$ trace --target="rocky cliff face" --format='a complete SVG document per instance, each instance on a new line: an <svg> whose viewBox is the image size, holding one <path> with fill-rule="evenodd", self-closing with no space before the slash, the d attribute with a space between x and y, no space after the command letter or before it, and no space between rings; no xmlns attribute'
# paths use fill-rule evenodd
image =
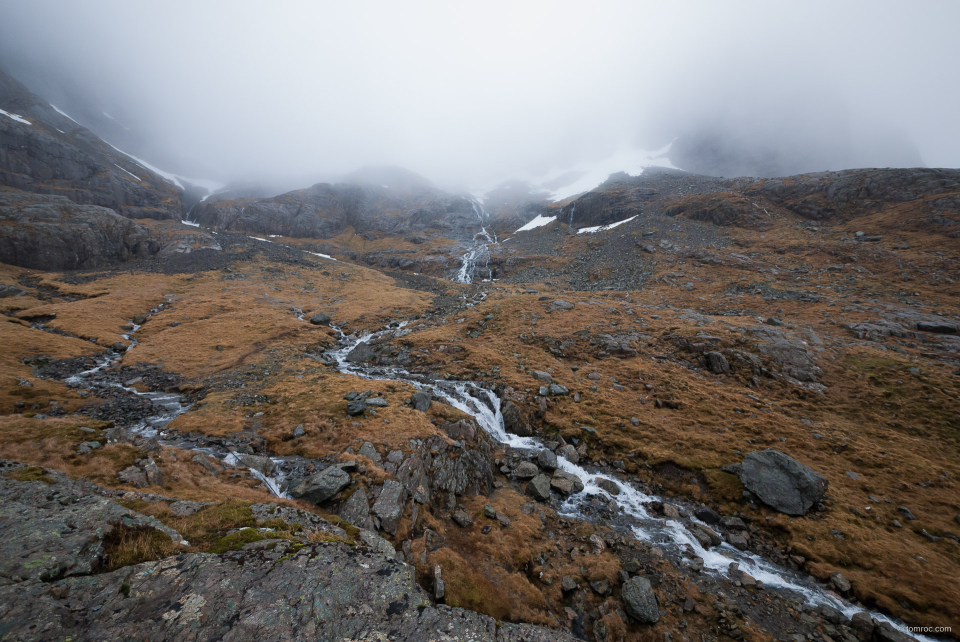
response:
<svg viewBox="0 0 960 642"><path fill-rule="evenodd" d="M149 230L107 208L91 205L79 205L65 197L25 193L17 190L0 190L0 262L32 269L56 270L98 267L108 262L153 255L162 249L160 242L152 236Z"/></svg>
<svg viewBox="0 0 960 642"><path fill-rule="evenodd" d="M478 229L478 216L471 201L430 187L393 188L372 184L321 184L268 199L248 198L200 203L191 213L192 218L204 225L222 230L239 230L296 237L331 238L351 228L355 231L396 235L431 231L453 238L470 237Z"/></svg>
<svg viewBox="0 0 960 642"><path fill-rule="evenodd" d="M60 112L10 76L0 72L0 108L4 113L0 113L0 184L29 192L64 196L79 204L107 207L128 218L180 219L183 210L180 190L155 173L110 146L91 132Z"/></svg>

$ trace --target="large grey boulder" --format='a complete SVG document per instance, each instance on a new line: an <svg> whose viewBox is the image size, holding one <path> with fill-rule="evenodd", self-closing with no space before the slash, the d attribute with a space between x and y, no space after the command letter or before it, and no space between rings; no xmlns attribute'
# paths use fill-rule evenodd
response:
<svg viewBox="0 0 960 642"><path fill-rule="evenodd" d="M817 472L793 458L776 450L768 449L763 451L748 453L737 472L740 479L744 486L766 504L779 511L791 515L803 515L827 492L828 480Z"/></svg>
<svg viewBox="0 0 960 642"><path fill-rule="evenodd" d="M656 597L648 579L638 576L630 579L622 585L621 594L624 603L625 609L629 615L642 623L652 624L658 622L660 615Z"/></svg>
<svg viewBox="0 0 960 642"><path fill-rule="evenodd" d="M371 518L369 501L366 493L363 487L358 486L356 489L344 503L339 512L339 516L349 523L358 528L370 531L375 531L375 527Z"/></svg>
<svg viewBox="0 0 960 642"><path fill-rule="evenodd" d="M350 475L340 467L335 464L292 487L289 492L293 497L310 501L316 504L320 504L328 500L345 488L350 484Z"/></svg>

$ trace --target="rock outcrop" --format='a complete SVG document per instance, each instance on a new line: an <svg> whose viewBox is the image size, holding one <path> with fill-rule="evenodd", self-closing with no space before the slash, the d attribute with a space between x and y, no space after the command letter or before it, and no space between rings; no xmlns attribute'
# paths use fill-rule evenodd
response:
<svg viewBox="0 0 960 642"><path fill-rule="evenodd" d="M573 641L567 633L530 625L501 623L488 616L434 603L416 583L414 568L395 559L390 545L371 533L361 533L362 546L354 547L337 540L291 547L286 540L262 540L223 554L195 553L178 555L96 575L103 538L117 523L133 528L153 528L179 539L178 533L105 497L95 484L70 479L57 472L0 460L0 526L5 534L0 585L0 619L5 638L23 640L102 639L256 639L264 641L296 639L418 641L433 639L438 631L454 631L462 639L496 642ZM286 506L259 505L252 507L257 517L303 522L308 514ZM327 532L323 523L308 530Z"/></svg>
<svg viewBox="0 0 960 642"><path fill-rule="evenodd" d="M96 268L110 262L153 255L161 251L161 243L145 228L107 208L91 205L79 205L62 196L32 194L16 190L0 190L0 262L32 269L53 270Z"/></svg>

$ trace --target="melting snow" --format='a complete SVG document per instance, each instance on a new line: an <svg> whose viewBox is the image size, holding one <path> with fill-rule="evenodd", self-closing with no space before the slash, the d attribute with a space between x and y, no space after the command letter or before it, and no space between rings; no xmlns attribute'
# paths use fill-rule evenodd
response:
<svg viewBox="0 0 960 642"><path fill-rule="evenodd" d="M577 233L592 233L609 230L628 222L633 220L637 217L634 216L627 219L617 222L606 225L584 228L579 229Z"/></svg>
<svg viewBox="0 0 960 642"><path fill-rule="evenodd" d="M193 222L185 219L180 222L183 224L195 227L200 227L200 224L197 222Z"/></svg>
<svg viewBox="0 0 960 642"><path fill-rule="evenodd" d="M269 240L262 238L250 236L247 237L255 240L271 243L273 242Z"/></svg>
<svg viewBox="0 0 960 642"><path fill-rule="evenodd" d="M516 231L515 233L532 230L538 227L546 226L556 220L557 216L550 217L546 217L539 215L537 217L527 223Z"/></svg>
<svg viewBox="0 0 960 642"><path fill-rule="evenodd" d="M19 115L8 112L0 109L0 113L7 116L15 121L28 125L32 125L32 123Z"/></svg>
<svg viewBox="0 0 960 642"><path fill-rule="evenodd" d="M338 260L333 257L325 254L315 252L305 251L306 253L331 260Z"/></svg>

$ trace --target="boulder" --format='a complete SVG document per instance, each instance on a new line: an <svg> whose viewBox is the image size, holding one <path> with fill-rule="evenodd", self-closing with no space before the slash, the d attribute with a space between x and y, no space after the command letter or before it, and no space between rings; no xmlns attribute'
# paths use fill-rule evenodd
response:
<svg viewBox="0 0 960 642"><path fill-rule="evenodd" d="M558 467L558 463L557 456L549 450L545 449L540 451L537 457L537 463L539 467L545 470L552 471Z"/></svg>
<svg viewBox="0 0 960 642"><path fill-rule="evenodd" d="M429 410L432 400L430 393L423 391L418 391L412 395L411 399L413 408L418 411L425 412Z"/></svg>
<svg viewBox="0 0 960 642"><path fill-rule="evenodd" d="M513 472L514 476L520 479L530 479L538 475L540 472L537 466L533 463L524 461L517 465Z"/></svg>
<svg viewBox="0 0 960 642"><path fill-rule="evenodd" d="M373 506L374 513L379 517L383 530L394 536L403 512L406 490L399 482L392 480L385 480L379 496Z"/></svg>
<svg viewBox="0 0 960 642"><path fill-rule="evenodd" d="M578 477L561 470L557 468L554 472L549 485L555 490L564 495L569 495L578 493L584 490L584 486Z"/></svg>
<svg viewBox="0 0 960 642"><path fill-rule="evenodd" d="M342 505L339 512L339 516L349 523L358 528L369 531L374 531L375 527L372 519L370 515L370 507L368 498L366 492L362 486L358 486L356 489Z"/></svg>
<svg viewBox="0 0 960 642"><path fill-rule="evenodd" d="M708 369L715 374L725 374L730 372L728 361L722 353L714 351L706 352L705 356Z"/></svg>
<svg viewBox="0 0 960 642"><path fill-rule="evenodd" d="M636 576L624 583L621 589L621 594L626 612L632 617L642 623L652 624L658 622L660 615L656 597L647 578Z"/></svg>
<svg viewBox="0 0 960 642"><path fill-rule="evenodd" d="M331 466L326 469L315 474L290 488L289 493L295 498L308 500L318 505L330 499L349 485L351 480L350 475L339 466Z"/></svg>
<svg viewBox="0 0 960 642"><path fill-rule="evenodd" d="M579 455L576 450L572 445L568 444L558 449L556 453L559 457L562 457L573 464L577 464L579 461Z"/></svg>
<svg viewBox="0 0 960 642"><path fill-rule="evenodd" d="M354 349L349 352L345 358L347 362L355 363L370 362L376 355L375 349L366 342L358 344Z"/></svg>
<svg viewBox="0 0 960 642"><path fill-rule="evenodd" d="M551 483L550 478L546 475L541 473L532 479L526 486L526 493L539 501L544 502L549 500Z"/></svg>
<svg viewBox="0 0 960 642"><path fill-rule="evenodd" d="M314 325L329 326L331 322L331 317L325 313L319 312L311 316L310 323Z"/></svg>
<svg viewBox="0 0 960 642"><path fill-rule="evenodd" d="M766 504L778 511L791 515L803 515L816 503L821 500L828 488L828 480L814 470L789 456L776 450L768 449L760 452L755 451L747 454L738 472L739 477L744 486Z"/></svg>

